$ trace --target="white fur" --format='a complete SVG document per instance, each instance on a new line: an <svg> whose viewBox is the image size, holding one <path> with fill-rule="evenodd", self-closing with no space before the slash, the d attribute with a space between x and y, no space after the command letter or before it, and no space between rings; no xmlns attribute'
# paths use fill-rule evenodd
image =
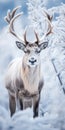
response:
<svg viewBox="0 0 65 130"><path fill-rule="evenodd" d="M6 89L10 90L9 91L12 89L13 91L12 95L14 92L15 94L16 88L17 87L19 86L16 86L16 79L21 80L19 79L23 80L24 86L24 88L30 92L32 94L38 91L38 87L41 76L40 73L40 65L36 66L38 67L28 68L28 65L25 69L25 70L24 72L24 67L22 63L22 58L18 58L14 60L13 60L10 64L8 68L5 80L5 83L6 87L10 87ZM9 83L11 83L11 86L8 86Z"/></svg>

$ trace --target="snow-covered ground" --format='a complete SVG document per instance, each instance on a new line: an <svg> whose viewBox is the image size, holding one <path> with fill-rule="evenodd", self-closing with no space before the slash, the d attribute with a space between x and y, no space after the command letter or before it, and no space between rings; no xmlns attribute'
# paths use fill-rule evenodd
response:
<svg viewBox="0 0 65 130"><path fill-rule="evenodd" d="M33 116L32 109L29 108L23 111L18 110L11 119L8 105L8 94L6 88L5 90L4 79L5 75L8 64L12 59L18 56L24 55L17 49L17 48L15 44L15 39L8 34L7 33L7 29L4 29L0 34L0 130L35 130L65 130L65 96L59 82L53 66L49 57L49 51L48 49L44 50L41 54L42 67L44 78L44 86L41 95L40 105L39 110L39 117L34 119L33 120L32 114Z"/></svg>

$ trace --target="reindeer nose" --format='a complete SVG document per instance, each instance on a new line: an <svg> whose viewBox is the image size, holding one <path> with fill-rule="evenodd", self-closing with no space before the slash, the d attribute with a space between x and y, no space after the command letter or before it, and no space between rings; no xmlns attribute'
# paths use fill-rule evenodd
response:
<svg viewBox="0 0 65 130"><path fill-rule="evenodd" d="M37 60L33 57L28 61L33 64L37 61Z"/></svg>

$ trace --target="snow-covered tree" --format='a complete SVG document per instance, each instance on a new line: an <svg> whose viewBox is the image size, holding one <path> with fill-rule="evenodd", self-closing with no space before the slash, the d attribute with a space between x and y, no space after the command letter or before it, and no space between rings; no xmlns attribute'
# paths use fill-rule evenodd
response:
<svg viewBox="0 0 65 130"><path fill-rule="evenodd" d="M54 9L49 9L52 11L53 10L57 15L58 13L58 16L55 21L54 24L54 35L53 35L51 40L50 38L50 42L52 42L52 47L51 45L52 50L51 48L52 52L51 50L51 56L52 62L55 67L56 72L59 79L61 85L62 85L64 91L65 85L65 79L64 81L65 77L65 4L63 4L59 7L55 7Z"/></svg>
<svg viewBox="0 0 65 130"><path fill-rule="evenodd" d="M43 15L43 9L46 10L46 7L44 6L45 4L44 0L31 0L33 1L29 0L28 0L28 4L27 2L28 8L28 13L29 19L33 27L34 26L36 29L38 33L39 31L39 35L43 35L44 33L45 24L47 24L43 21L45 21L45 19Z"/></svg>

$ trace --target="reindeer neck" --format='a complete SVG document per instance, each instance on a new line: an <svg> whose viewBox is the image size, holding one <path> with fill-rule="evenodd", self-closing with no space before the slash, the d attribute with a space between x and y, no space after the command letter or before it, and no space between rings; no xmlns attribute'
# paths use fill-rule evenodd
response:
<svg viewBox="0 0 65 130"><path fill-rule="evenodd" d="M40 71L40 65L34 67L30 67L23 64L25 63L22 63L22 67L23 71L25 74L26 75L32 76L36 73L38 73L39 75Z"/></svg>
<svg viewBox="0 0 65 130"><path fill-rule="evenodd" d="M31 93L36 93L34 92L38 91L38 87L40 78L40 65L37 66L33 68L26 66L23 64L22 65L22 75L21 76L24 83L24 86L25 90L26 90Z"/></svg>
<svg viewBox="0 0 65 130"><path fill-rule="evenodd" d="M39 79L40 75L40 65L39 65L35 67L33 67L25 66L23 62L22 65L22 70L23 74L22 72L24 79L25 77L28 81L29 79L33 81L34 80L38 77Z"/></svg>

